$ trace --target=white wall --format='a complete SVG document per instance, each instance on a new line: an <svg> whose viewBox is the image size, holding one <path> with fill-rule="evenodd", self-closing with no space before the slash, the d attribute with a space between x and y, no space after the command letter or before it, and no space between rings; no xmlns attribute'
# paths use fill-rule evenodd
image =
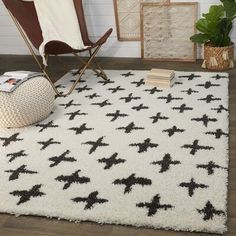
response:
<svg viewBox="0 0 236 236"><path fill-rule="evenodd" d="M99 56L126 57L140 57L140 42L121 42L117 41L116 32L114 12L113 4L113 0L84 0L85 8L85 12L87 20L87 24L90 36L92 40L98 39L108 28L112 27L114 31L111 37L108 42L103 48ZM25 45L8 14L8 13L3 4L0 0L0 54L28 54L28 51ZM207 11L210 5L219 3L219 0L198 0L199 4L199 15ZM236 26L235 26L232 34L234 42L236 42ZM171 0L174 2L182 2L185 0ZM187 2L196 2L196 0L190 0Z"/></svg>

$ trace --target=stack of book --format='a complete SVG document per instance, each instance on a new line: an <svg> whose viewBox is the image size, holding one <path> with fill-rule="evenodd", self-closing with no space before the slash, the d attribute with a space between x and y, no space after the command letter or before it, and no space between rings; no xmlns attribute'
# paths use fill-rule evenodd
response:
<svg viewBox="0 0 236 236"><path fill-rule="evenodd" d="M152 85L159 87L166 88L170 88L174 85L175 81L174 82L175 74L173 70L159 69L152 69L148 74L146 80L145 79L145 84Z"/></svg>

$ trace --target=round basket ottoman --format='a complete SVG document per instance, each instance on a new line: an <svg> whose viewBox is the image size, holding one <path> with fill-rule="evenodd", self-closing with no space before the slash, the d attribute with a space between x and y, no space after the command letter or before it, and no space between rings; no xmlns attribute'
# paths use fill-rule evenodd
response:
<svg viewBox="0 0 236 236"><path fill-rule="evenodd" d="M0 91L0 127L9 128L17 128L33 124L42 120L46 118L50 114L52 110L54 105L55 95L53 88L50 84L44 77L40 76L41 77L36 77L24 82L11 93L3 92Z"/></svg>

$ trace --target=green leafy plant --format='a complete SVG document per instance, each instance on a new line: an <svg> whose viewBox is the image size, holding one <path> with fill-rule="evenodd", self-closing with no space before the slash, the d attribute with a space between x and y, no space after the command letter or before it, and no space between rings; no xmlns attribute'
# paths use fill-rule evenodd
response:
<svg viewBox="0 0 236 236"><path fill-rule="evenodd" d="M208 13L203 14L203 18L199 19L196 25L197 31L202 32L194 35L190 38L193 42L201 44L205 44L205 43L209 44L213 47L221 47L230 46L232 43L230 36L231 31L233 26L233 22L236 17L236 4L235 0L221 0L222 4L220 5L212 5L210 8Z"/></svg>

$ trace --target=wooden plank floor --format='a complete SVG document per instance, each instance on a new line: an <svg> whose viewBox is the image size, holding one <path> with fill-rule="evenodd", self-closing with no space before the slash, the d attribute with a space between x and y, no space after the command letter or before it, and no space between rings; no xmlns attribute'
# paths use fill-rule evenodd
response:
<svg viewBox="0 0 236 236"><path fill-rule="evenodd" d="M0 214L0 236L82 236L162 236L205 236L213 234L197 233L189 233L148 229L122 226L110 225L102 225L87 222L75 224L63 220L59 221L54 219L47 219L43 217L27 216L16 217L6 214ZM229 231L224 235L231 236L236 236L236 69L234 69L229 71L230 75L230 159L229 182L228 207L228 225ZM185 71L202 71L199 60L197 63L169 62L145 62L139 59L121 59L104 58L98 60L104 69L125 69L129 70L134 69L149 69L156 67ZM31 58L27 56L0 56L0 74L9 70L18 70L22 69L27 70L37 70L37 67ZM51 65L51 71L55 80L61 75L63 74L63 68L61 64L57 65L55 58L50 59ZM70 58L63 58L64 61L69 63L71 68L76 68L76 62Z"/></svg>

